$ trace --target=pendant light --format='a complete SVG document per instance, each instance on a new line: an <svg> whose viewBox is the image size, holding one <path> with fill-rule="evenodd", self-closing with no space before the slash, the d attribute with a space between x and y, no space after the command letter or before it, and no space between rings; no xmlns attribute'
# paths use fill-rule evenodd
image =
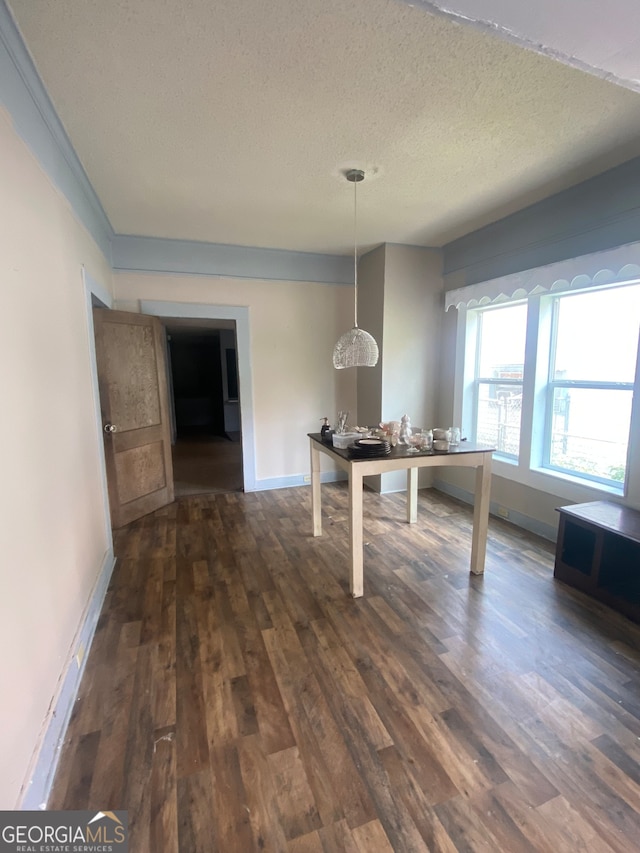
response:
<svg viewBox="0 0 640 853"><path fill-rule="evenodd" d="M345 173L346 179L354 184L354 327L342 335L335 345L333 355L333 364L336 369L342 369L352 367L373 367L378 363L379 351L378 346L372 335L358 327L358 278L357 255L357 184L365 178L364 170L352 169Z"/></svg>

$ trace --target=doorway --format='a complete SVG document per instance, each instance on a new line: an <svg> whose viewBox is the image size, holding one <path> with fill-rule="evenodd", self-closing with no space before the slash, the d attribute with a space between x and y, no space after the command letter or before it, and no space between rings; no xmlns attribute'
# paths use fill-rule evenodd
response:
<svg viewBox="0 0 640 853"><path fill-rule="evenodd" d="M164 321L167 334L170 397L172 410L172 450L175 494L177 498L192 495L243 491L243 461L238 390L236 325L234 320L203 320L167 317Z"/></svg>
<svg viewBox="0 0 640 853"><path fill-rule="evenodd" d="M245 492L255 491L257 487L255 434L256 432L253 401L253 386L249 308L245 306L150 300L140 300L140 308L142 312L156 316L167 322L175 318L195 320L201 325L212 319L217 322L230 319L235 323L237 351L238 402L237 409L239 417L242 447L242 464L243 488Z"/></svg>

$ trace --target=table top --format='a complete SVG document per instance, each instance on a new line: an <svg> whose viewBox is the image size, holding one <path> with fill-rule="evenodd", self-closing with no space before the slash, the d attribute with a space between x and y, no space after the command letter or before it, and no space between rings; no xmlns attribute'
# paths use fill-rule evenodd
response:
<svg viewBox="0 0 640 853"><path fill-rule="evenodd" d="M320 433L308 433L309 438L335 454L352 463L367 462L372 458L377 460L382 459L423 459L427 457L438 457L458 455L472 453L493 453L496 449L493 447L474 444L465 440L458 445L451 448L447 451L421 450L417 452L411 451L404 445L397 445L391 448L390 453L368 458L354 457L350 455L347 448L343 449L334 447L331 443L323 441Z"/></svg>

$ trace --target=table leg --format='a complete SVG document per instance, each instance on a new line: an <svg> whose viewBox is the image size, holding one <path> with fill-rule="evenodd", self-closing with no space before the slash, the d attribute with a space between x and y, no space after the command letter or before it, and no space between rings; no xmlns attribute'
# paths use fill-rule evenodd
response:
<svg viewBox="0 0 640 853"><path fill-rule="evenodd" d="M351 566L350 589L351 594L354 598L363 596L363 476L357 472L358 465L351 465L349 471L349 499L350 521Z"/></svg>
<svg viewBox="0 0 640 853"><path fill-rule="evenodd" d="M311 440L310 447L311 478L312 498L313 536L317 537L322 535L321 498L320 454L320 451L314 446L314 442Z"/></svg>
<svg viewBox="0 0 640 853"><path fill-rule="evenodd" d="M472 543L470 571L475 574L482 574L484 570L490 501L491 473L491 455L486 453L482 464L476 470Z"/></svg>
<svg viewBox="0 0 640 853"><path fill-rule="evenodd" d="M409 468L407 471L407 523L417 523L417 509L418 487L418 468Z"/></svg>

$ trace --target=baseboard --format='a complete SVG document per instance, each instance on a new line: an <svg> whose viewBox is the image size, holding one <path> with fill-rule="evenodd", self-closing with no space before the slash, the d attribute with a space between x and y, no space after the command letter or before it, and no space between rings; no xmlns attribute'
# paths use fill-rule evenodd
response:
<svg viewBox="0 0 640 853"><path fill-rule="evenodd" d="M557 528L539 520L525 515L510 508L508 520L501 516L498 510L500 506L495 502L490 502L490 514L502 520L515 525L552 542L556 542L557 534ZM433 488L471 505L475 504L473 493L447 482L435 480Z"/></svg>
<svg viewBox="0 0 640 853"><path fill-rule="evenodd" d="M285 477L267 478L261 480L257 480L255 484L255 491L261 491L310 485L310 474L299 474ZM330 472L321 472L321 483L328 483L346 480L347 476L345 472L340 471Z"/></svg>
<svg viewBox="0 0 640 853"><path fill-rule="evenodd" d="M29 780L26 784L21 797L20 810L41 810L46 808L57 767L58 760L87 659L89 650L95 631L115 562L113 551L109 550L105 555L94 589L84 613L60 679L58 691L51 703L43 729L43 733L36 748ZM78 662L78 652L83 649L82 659Z"/></svg>

